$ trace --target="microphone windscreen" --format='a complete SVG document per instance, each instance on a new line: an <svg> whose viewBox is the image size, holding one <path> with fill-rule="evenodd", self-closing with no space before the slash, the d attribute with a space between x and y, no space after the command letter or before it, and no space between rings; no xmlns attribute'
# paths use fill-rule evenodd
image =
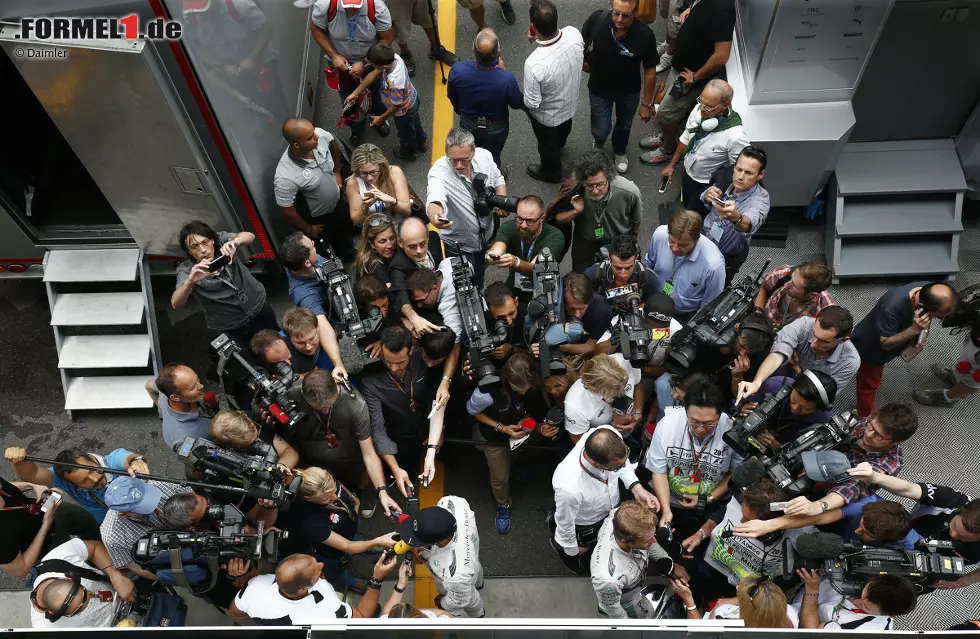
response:
<svg viewBox="0 0 980 639"><path fill-rule="evenodd" d="M674 563L672 559L664 557L661 557L654 562L654 568L657 574L663 576L669 576L672 572L674 568Z"/></svg>
<svg viewBox="0 0 980 639"><path fill-rule="evenodd" d="M766 476L766 470L764 465L761 461L754 459L750 459L735 467L732 472L731 481L741 489L745 489L754 485Z"/></svg>
<svg viewBox="0 0 980 639"><path fill-rule="evenodd" d="M666 553L671 557L679 557L682 553L682 548L679 542L675 541L669 528L661 526L657 528L656 535L657 542Z"/></svg>
<svg viewBox="0 0 980 639"><path fill-rule="evenodd" d="M206 392L204 395L202 401L206 407L215 409L219 408L219 404L217 396L214 392Z"/></svg>
<svg viewBox="0 0 980 639"><path fill-rule="evenodd" d="M838 558L844 552L844 543L841 537L831 533L818 532L802 534L795 539L795 549L803 558L822 560Z"/></svg>

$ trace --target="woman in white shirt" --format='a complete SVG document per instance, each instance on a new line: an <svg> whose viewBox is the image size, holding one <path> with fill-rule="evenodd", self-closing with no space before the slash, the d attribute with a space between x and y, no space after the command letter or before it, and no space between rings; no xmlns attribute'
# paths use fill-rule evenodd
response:
<svg viewBox="0 0 980 639"><path fill-rule="evenodd" d="M799 618L794 608L788 605L785 593L776 583L766 577L748 577L741 580L736 589L736 597L719 599L712 611L705 613L703 619L742 619L746 627L755 628L798 628ZM689 619L702 619L694 603L693 595L689 587L684 582L673 580L673 591L682 601Z"/></svg>
<svg viewBox="0 0 980 639"><path fill-rule="evenodd" d="M587 361L581 370L581 378L572 385L565 398L565 427L573 443L593 428L602 425L611 425L625 436L638 424L643 402L643 387L640 383L641 372L629 364L619 353L614 355L600 354ZM614 400L623 396L633 398L633 409L627 415L621 411L616 415L612 405Z"/></svg>
<svg viewBox="0 0 980 639"><path fill-rule="evenodd" d="M354 149L351 155L351 165L352 175L347 181L345 189L351 219L355 226L362 226L366 217L373 213L387 213L396 219L403 219L411 216L411 190L405 175L400 167L390 165L382 150L374 144L363 144Z"/></svg>

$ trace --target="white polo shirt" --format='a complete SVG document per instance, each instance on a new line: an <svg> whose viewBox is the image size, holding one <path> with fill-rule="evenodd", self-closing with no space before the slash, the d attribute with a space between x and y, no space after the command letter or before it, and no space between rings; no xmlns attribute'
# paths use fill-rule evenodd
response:
<svg viewBox="0 0 980 639"><path fill-rule="evenodd" d="M234 599L235 606L242 612L263 625L314 625L326 620L354 617L351 605L340 601L333 587L323 578L316 582L306 597L296 600L288 599L281 594L273 573L253 577Z"/></svg>
<svg viewBox="0 0 980 639"><path fill-rule="evenodd" d="M685 155L683 160L686 174L693 180L707 186L714 171L725 165L734 165L740 153L749 143L743 126L739 125L724 130L711 132L706 135L697 142L696 147ZM696 129L701 120L700 107L695 105L688 117L685 127L679 138L680 144L689 145L694 137L692 131Z"/></svg>

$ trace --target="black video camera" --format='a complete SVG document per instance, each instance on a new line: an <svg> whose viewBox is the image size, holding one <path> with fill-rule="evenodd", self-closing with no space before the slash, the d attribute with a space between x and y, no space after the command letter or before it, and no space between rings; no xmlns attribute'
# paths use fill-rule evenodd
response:
<svg viewBox="0 0 980 639"><path fill-rule="evenodd" d="M698 347L702 345L714 348L722 348L732 343L736 334L736 325L744 319L754 306L754 300L759 291L767 269L771 260L767 260L755 278L746 277L738 284L728 288L695 315L685 327L672 337L671 348L666 361L668 372L675 375L685 375L694 361Z"/></svg>
<svg viewBox="0 0 980 639"><path fill-rule="evenodd" d="M763 462L770 479L789 494L794 497L809 493L814 483L805 474L802 453L810 451L817 452L835 449L853 439L853 430L858 421L855 412L846 412L833 416L829 422L810 426L800 433L794 440L779 447Z"/></svg>
<svg viewBox="0 0 980 639"><path fill-rule="evenodd" d="M957 304L955 310L949 315L942 320L941 326L944 328L961 328L967 326L974 326L980 324L980 284L976 284L957 293Z"/></svg>
<svg viewBox="0 0 980 639"><path fill-rule="evenodd" d="M274 365L278 377L272 377L262 370L254 367L243 357L241 347L226 334L222 333L211 342L210 346L218 361L218 373L223 376L225 372L238 384L245 386L254 393L253 403L257 403L286 429L294 428L307 416L289 397L289 389L294 380L294 372L287 363L281 362Z"/></svg>
<svg viewBox="0 0 980 639"><path fill-rule="evenodd" d="M474 275L473 268L467 260L461 257L451 257L453 283L463 325L468 341L468 353L471 367L479 387L484 389L492 387L501 382L492 359L496 348L507 341L508 333L506 323L503 319L503 332L498 322L494 322L494 333L488 331L486 321L486 305L478 289L474 283Z"/></svg>
<svg viewBox="0 0 980 639"><path fill-rule="evenodd" d="M532 299L528 302L526 314L526 341L528 345L538 343L542 378L564 374L566 370L558 346L569 342L568 332L562 324L563 291L558 262L553 257L549 248L545 247L541 252L534 266L534 287Z"/></svg>
<svg viewBox="0 0 980 639"><path fill-rule="evenodd" d="M350 278L345 269L342 261L338 258L329 245L318 239L318 250L324 255L326 262L313 268L317 280L327 289L330 311L330 321L343 335L351 339L361 346L376 342L378 338L378 332L383 322L380 310L375 308L369 310L368 317L362 319L358 311ZM365 364L376 362L378 358L366 358Z"/></svg>
<svg viewBox="0 0 980 639"><path fill-rule="evenodd" d="M188 479L215 485L215 492L221 493L221 485L230 485L246 489L251 497L272 500L277 507L288 507L295 499L301 481L301 477L290 477L276 464L269 462L264 456L248 454L221 448L206 439L187 437L177 451L178 456L185 460L185 474Z"/></svg>
<svg viewBox="0 0 980 639"><path fill-rule="evenodd" d="M730 430L723 435L723 441L729 445L737 454L744 458L757 453L769 458L773 454L770 448L757 440L756 436L763 432L775 430L776 426L775 422L783 412L785 404L792 392L792 387L787 385L782 387L775 393L769 395L750 413L737 419Z"/></svg>
<svg viewBox="0 0 980 639"><path fill-rule="evenodd" d="M481 173L475 173L473 177L472 183L476 196L474 202L474 210L480 216L485 217L490 216L495 208L498 208L511 213L515 213L520 198L513 196L508 196L498 195L493 187L487 185L488 175Z"/></svg>
<svg viewBox="0 0 980 639"><path fill-rule="evenodd" d="M935 581L952 581L965 574L965 560L955 554L952 542L935 540L919 539L912 550L889 546L869 545L857 540L846 540L829 533L806 533L796 538L795 549L792 540L784 539L783 575L790 579L797 568L821 569L835 589L845 596L852 597L860 596L866 583L876 575L888 574L906 578L920 587Z"/></svg>
<svg viewBox="0 0 980 639"><path fill-rule="evenodd" d="M663 366L670 348L670 337L655 338L655 331L647 326L643 310L639 306L639 293L631 293L628 299L629 307L616 306L616 313L619 319L618 324L618 330L613 334L614 341L619 347L624 357L636 368Z"/></svg>

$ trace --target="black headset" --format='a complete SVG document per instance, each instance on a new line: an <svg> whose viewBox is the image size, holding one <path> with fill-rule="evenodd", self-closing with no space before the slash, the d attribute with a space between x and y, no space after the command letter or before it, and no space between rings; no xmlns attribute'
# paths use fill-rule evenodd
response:
<svg viewBox="0 0 980 639"><path fill-rule="evenodd" d="M76 577L72 577L72 587L64 601L55 613L45 609L45 618L51 622L55 622L64 617L66 613L77 596L85 590L81 583L80 578Z"/></svg>

